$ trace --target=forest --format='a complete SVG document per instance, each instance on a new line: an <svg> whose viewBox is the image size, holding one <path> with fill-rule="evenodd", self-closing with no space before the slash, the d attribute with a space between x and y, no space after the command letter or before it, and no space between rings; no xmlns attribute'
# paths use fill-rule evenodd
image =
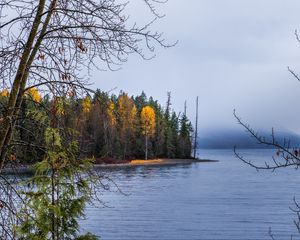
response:
<svg viewBox="0 0 300 240"><path fill-rule="evenodd" d="M137 159L170 158L191 158L192 142L192 125L185 112L177 113L171 109L171 94L167 93L167 101L164 107L151 97L148 98L144 92L137 96L130 96L126 93L121 91L119 95L111 94L97 89L93 95L88 94L81 98L70 92L64 97L55 97L48 94L43 94L35 88L29 88L20 110L20 115L13 133L14 139L10 145L8 158L23 163L34 163L42 160L47 150L45 146L45 132L48 127L60 128L72 132L73 140L77 140L80 151L80 157L94 157L97 162L105 162ZM9 94L8 89L3 89L0 94L0 117L4 113Z"/></svg>
<svg viewBox="0 0 300 240"><path fill-rule="evenodd" d="M116 95L98 90L88 89L92 70L117 70L128 61L131 55L136 55L145 60L153 59L156 55L156 48L166 49L176 45L177 40L167 42L162 31L152 29L152 25L164 16L157 9L166 1L146 0L140 1L151 18L142 23L129 18L134 1L117 1L111 0L91 1L79 0L69 1L45 0L33 1L13 0L0 2L0 80L0 239L31 239L52 240L69 239L94 240L100 237L82 230L79 220L85 216L86 204L102 203L101 197L104 191L119 190L118 186L108 177L97 171L93 163L103 163L107 160L123 162L135 159L168 158L191 158L191 141L192 129L191 124L185 113L175 113L171 107L171 95L167 94L167 102L165 106L143 93L139 96L130 96L123 91ZM4 170L19 170L23 163L32 170L32 175L23 180L23 175L15 173L13 178L6 174Z"/></svg>

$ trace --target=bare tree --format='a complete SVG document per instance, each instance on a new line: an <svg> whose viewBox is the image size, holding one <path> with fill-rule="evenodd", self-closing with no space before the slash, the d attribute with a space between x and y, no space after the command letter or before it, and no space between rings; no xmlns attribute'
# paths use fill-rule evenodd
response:
<svg viewBox="0 0 300 240"><path fill-rule="evenodd" d="M234 116L237 120L239 124L243 127L250 136L256 140L257 144L264 145L276 149L276 153L275 156L271 156L271 161L265 162L262 164L254 163L246 159L237 151L236 147L234 148L234 152L237 158L238 158L248 165L258 170L272 170L274 171L279 168L292 167L298 168L300 165L300 149L298 148L292 147L291 143L289 139L283 139L283 141L279 141L276 136L273 128L271 134L271 139L261 135L257 132L248 124L243 122L239 116L238 116L234 110Z"/></svg>
<svg viewBox="0 0 300 240"><path fill-rule="evenodd" d="M233 114L237 121L246 131L258 144L267 146L276 149L273 156L270 156L270 160L262 163L257 162L253 162L244 157L238 150L234 147L235 156L246 164L258 170L269 170L274 171L278 169L290 167L298 169L300 165L300 147L295 147L290 140L286 138L279 140L275 133L273 127L271 131L270 137L263 136L249 125L246 123L237 115L235 109ZM294 197L294 207L290 209L297 215L296 220L293 221L300 235L300 206ZM300 82L300 79L296 73L288 67L288 71ZM269 235L271 239L275 239L275 238L270 228ZM296 30L295 34L298 41L300 42L299 37ZM293 239L293 236L290 237Z"/></svg>
<svg viewBox="0 0 300 240"><path fill-rule="evenodd" d="M150 30L152 23L162 17L156 10L157 5L167 2L155 0L142 0L149 9L154 19L147 24L139 27L136 23L130 24L129 18L126 12L129 2L110 0L0 0L0 90L5 88L10 91L8 102L3 106L5 110L0 115L0 239L15 239L13 226L19 221L17 212L22 204L23 197L19 195L19 177L13 181L3 175L2 170L10 148L14 145L13 133L20 115L20 110L26 91L32 88L38 88L56 97L81 94L85 91L90 91L87 76L92 68L116 70L127 61L130 54L137 54L144 59L152 59L156 46L169 47L174 44L166 44L161 33ZM106 189L100 184L100 188Z"/></svg>
<svg viewBox="0 0 300 240"><path fill-rule="evenodd" d="M198 140L198 97L197 95L196 102L196 112L195 127L194 145L194 149L193 156L195 159L197 154Z"/></svg>
<svg viewBox="0 0 300 240"><path fill-rule="evenodd" d="M271 147L277 149L276 153L276 157L272 155L271 161L263 163L263 165L258 165L249 161L242 156L237 152L236 147L234 150L236 156L245 163L257 169L257 170L261 169L268 170L275 170L279 168L289 167L293 167L298 168L300 165L300 148L294 147L291 143L289 139L283 139L283 141L278 141L273 127L271 133L271 138L267 138L261 135L256 131L248 124L246 123L237 115L235 109L233 114L237 121L246 131L251 137L255 139L257 143L263 145ZM300 78L292 69L288 67L288 71L291 73L294 78L300 82ZM300 42L300 38L296 29L295 35L298 42Z"/></svg>
<svg viewBox="0 0 300 240"><path fill-rule="evenodd" d="M289 139L283 139L281 141L277 138L273 128L271 132L271 137L262 136L256 131L248 124L242 121L240 117L239 117L234 110L234 116L237 120L239 124L243 127L250 136L256 140L257 144L264 145L275 149L274 155L270 156L270 160L262 163L257 162L253 162L244 157L237 149L238 148L234 147L234 153L236 157L246 164L258 170L269 170L274 171L278 169L290 167L298 169L300 165L300 148L294 147ZM293 221L300 235L300 206L295 197L294 198L294 207L290 207L291 211L293 211L296 215L296 219ZM274 240L275 238L270 227L269 232L270 238ZM293 239L293 236L290 237Z"/></svg>
<svg viewBox="0 0 300 240"><path fill-rule="evenodd" d="M140 27L136 24L130 25L126 13L127 2L108 0L41 0L37 1L31 0L1 0L0 5L0 71L1 87L10 89L9 100L4 113L1 117L0 130L0 170L3 166L21 104L26 90L33 87L39 87L44 90L50 91L57 96L68 93L73 94L79 93L82 89L87 90L88 83L84 74L93 68L99 68L118 69L119 65L127 61L129 55L135 53L146 59L152 58L156 46L170 47L162 37L162 33L149 31L149 29L154 21L161 17L156 10L156 5L166 1L148 0L143 0L154 16L152 21L145 25Z"/></svg>

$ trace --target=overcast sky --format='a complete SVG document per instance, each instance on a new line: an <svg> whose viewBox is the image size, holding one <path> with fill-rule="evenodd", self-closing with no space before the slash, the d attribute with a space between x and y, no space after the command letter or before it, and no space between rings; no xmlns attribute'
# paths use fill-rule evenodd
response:
<svg viewBox="0 0 300 240"><path fill-rule="evenodd" d="M300 82L293 78L287 70L287 65L300 74L300 45L297 41L294 34L295 29L300 28L300 1L294 0L171 0L158 9L167 16L152 28L165 32L165 36L170 42L179 41L176 47L169 49L157 49L157 57L150 61L145 61L132 55L121 71L115 72L93 72L91 79L97 87L103 90L109 90L116 87L115 94L122 90L136 96L144 90L148 96L152 96L165 105L167 90L172 93L172 106L176 112L183 110L184 101L187 100L189 117L194 121L195 98L199 95L199 121L200 133L208 129L231 128L237 127L236 121L233 116L233 108L246 121L255 127L269 129L273 126L280 130L291 130L300 133ZM147 11L142 5L132 6L132 18L142 23L147 19Z"/></svg>

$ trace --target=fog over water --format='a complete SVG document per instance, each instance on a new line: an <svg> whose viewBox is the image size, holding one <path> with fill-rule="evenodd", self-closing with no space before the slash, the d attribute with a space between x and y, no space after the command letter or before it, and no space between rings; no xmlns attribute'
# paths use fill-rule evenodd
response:
<svg viewBox="0 0 300 240"><path fill-rule="evenodd" d="M246 0L242 1L232 0L225 1L221 0L190 0L186 1L172 0L166 4L158 7L159 11L166 14L165 18L159 20L152 28L165 32L165 38L171 43L178 40L177 46L168 50L157 48L156 58L150 61L144 61L136 56L131 56L121 71L112 72L92 72L91 80L95 82L94 86L106 91L118 86L114 93L124 90L130 94L139 94L142 90L165 104L167 90L172 92L172 107L177 111L182 111L185 99L188 104L188 115L194 119L195 97L199 95L200 133L215 128L236 128L237 125L232 113L235 108L238 114L245 120L257 128L269 129L273 126L279 129L300 132L300 114L298 110L298 103L300 99L300 83L287 70L288 66L300 74L300 45L297 41L294 34L295 29L300 28L300 2L295 0L280 0L276 1L266 0ZM151 19L148 9L138 1L132 1L130 8L131 20L143 23Z"/></svg>

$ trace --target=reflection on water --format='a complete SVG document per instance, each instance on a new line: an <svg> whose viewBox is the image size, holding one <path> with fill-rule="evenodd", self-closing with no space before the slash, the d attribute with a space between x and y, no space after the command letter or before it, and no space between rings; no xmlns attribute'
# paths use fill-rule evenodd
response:
<svg viewBox="0 0 300 240"><path fill-rule="evenodd" d="M105 240L115 240L119 239L130 240L159 239L163 240L174 239L182 240L215 239L256 239L270 239L267 232L271 226L276 239L289 239L290 234L296 234L296 229L293 224L294 215L288 208L293 205L292 197L298 194L300 176L299 172L293 169L285 169L275 172L257 171L247 166L233 156L232 150L206 150L201 152L201 157L220 160L220 162L212 163L200 163L188 165L166 166L153 166L103 169L99 170L110 176L127 195L114 192L108 192L104 194L103 199L111 208L89 206L87 210L87 219L82 221L81 226L83 230L90 231L99 235ZM275 152L271 150L246 150L241 152L250 159L261 161L267 160Z"/></svg>

